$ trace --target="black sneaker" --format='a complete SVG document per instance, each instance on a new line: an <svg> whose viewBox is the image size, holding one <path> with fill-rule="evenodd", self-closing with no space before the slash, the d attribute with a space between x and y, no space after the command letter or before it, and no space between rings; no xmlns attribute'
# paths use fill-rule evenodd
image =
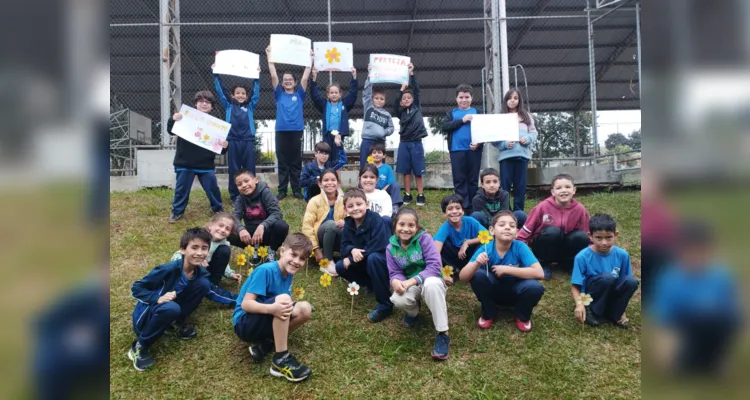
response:
<svg viewBox="0 0 750 400"><path fill-rule="evenodd" d="M278 198L276 199L280 201L286 197L287 197L287 193L285 192L279 192L276 197Z"/></svg>
<svg viewBox="0 0 750 400"><path fill-rule="evenodd" d="M181 219L183 215L181 214L172 214L169 220L169 223L174 223Z"/></svg>
<svg viewBox="0 0 750 400"><path fill-rule="evenodd" d="M418 206L424 206L426 201L424 194L418 194L416 202L417 207Z"/></svg>
<svg viewBox="0 0 750 400"><path fill-rule="evenodd" d="M300 192L294 192L293 195L296 198L302 200L304 200L304 197L302 193Z"/></svg>
<svg viewBox="0 0 750 400"><path fill-rule="evenodd" d="M292 382L299 382L305 379L311 375L311 369L307 366L300 364L291 353L287 352L284 356L278 359L274 358L270 371L271 376L282 377Z"/></svg>
<svg viewBox="0 0 750 400"><path fill-rule="evenodd" d="M588 325L593 326L597 326L601 323L598 319L594 313L590 308L591 307L585 307L586 311L585 323Z"/></svg>
<svg viewBox="0 0 750 400"><path fill-rule="evenodd" d="M266 355L274 350L274 344L272 340L267 340L253 346L250 346L248 349L254 362L258 363L262 362Z"/></svg>
<svg viewBox="0 0 750 400"><path fill-rule="evenodd" d="M131 346L127 356L133 363L134 368L138 371L144 371L149 368L155 365L155 361L149 354L147 349L143 347L136 340Z"/></svg>
<svg viewBox="0 0 750 400"><path fill-rule="evenodd" d="M408 192L403 195L403 204L406 205L410 204L413 200L413 198L410 192Z"/></svg>
<svg viewBox="0 0 750 400"><path fill-rule="evenodd" d="M173 334L179 338L185 340L189 340L197 336L197 331L194 326L183 323L178 325L177 323L173 323L164 331Z"/></svg>

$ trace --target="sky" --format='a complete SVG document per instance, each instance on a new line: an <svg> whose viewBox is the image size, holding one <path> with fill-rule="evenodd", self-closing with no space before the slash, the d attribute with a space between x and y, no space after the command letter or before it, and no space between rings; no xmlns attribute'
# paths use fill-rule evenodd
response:
<svg viewBox="0 0 750 400"><path fill-rule="evenodd" d="M614 133L620 133L627 135L641 127L641 114L640 110L618 110L616 111L599 111L597 116L598 122L598 142L603 146L608 136ZM262 134L263 146L263 151L274 151L274 129L275 121L270 120L267 127L259 127L258 133ZM422 141L426 151L441 150L447 151L447 143L442 135L430 135ZM398 120L394 118L395 133L387 138L386 148L397 148L399 143L398 130ZM361 132L362 124L362 120L353 120L350 124L350 129L353 131Z"/></svg>

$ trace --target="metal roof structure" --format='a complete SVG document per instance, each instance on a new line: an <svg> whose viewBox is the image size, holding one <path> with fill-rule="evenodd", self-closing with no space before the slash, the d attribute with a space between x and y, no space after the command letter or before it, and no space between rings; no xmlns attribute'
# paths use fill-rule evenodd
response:
<svg viewBox="0 0 750 400"><path fill-rule="evenodd" d="M255 113L257 119L275 119L275 107L265 63L264 49L272 33L298 34L314 41L327 41L330 27L332 41L353 42L355 63L360 72L360 89L363 84L369 53L409 54L415 66L422 94L421 102L425 116L441 115L455 104L455 87L464 82L481 89L487 46L485 38L488 22L485 16L486 0L383 0L379 1L331 0L330 25L326 1L298 0L261 1L205 0L181 0L179 4L182 89L183 102L189 102L196 91L213 87L210 67L217 49L242 49L261 54L262 75L261 98ZM520 65L524 68L510 69L511 87L517 83L525 93L523 72L528 86L527 103L533 112L590 110L590 77L586 0L506 0L509 66ZM110 36L111 92L127 107L158 121L160 113L160 70L159 1L120 1L110 0ZM597 105L598 110L639 109L636 13L623 7L612 12L603 9L592 12L592 17L605 15L593 25ZM348 74L334 72L334 79L348 85ZM361 100L350 116L361 118ZM302 68L292 67L292 71L299 77ZM321 83L327 83L327 73L322 73ZM621 1L618 6L631 5L635 2ZM481 92L473 96L481 102ZM314 113L308 106L305 112Z"/></svg>

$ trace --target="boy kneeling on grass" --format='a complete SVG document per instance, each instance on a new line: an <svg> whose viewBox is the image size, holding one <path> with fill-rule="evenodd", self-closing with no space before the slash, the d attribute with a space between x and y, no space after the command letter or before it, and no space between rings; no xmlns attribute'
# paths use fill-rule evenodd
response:
<svg viewBox="0 0 750 400"><path fill-rule="evenodd" d="M299 382L310 376L312 370L307 366L300 364L288 350L287 344L289 334L311 319L312 308L308 302L294 302L291 297L291 287L294 274L304 266L312 250L312 242L302 233L294 233L286 238L281 246L279 260L267 263L256 268L242 287L238 297L232 320L236 335L244 341L256 344L248 348L254 361L259 363L275 348L270 374L276 377L282 377L293 382Z"/></svg>
<svg viewBox="0 0 750 400"><path fill-rule="evenodd" d="M185 340L193 339L197 334L196 329L185 323L186 318L196 309L207 294L211 285L208 279L209 273L201 266L208 255L211 236L205 228L195 228L187 229L180 240L180 248L183 256L166 264L157 266L146 276L132 285L131 294L138 300L133 313L133 327L138 339L133 342L128 353L128 358L133 361L134 368L139 371L143 371L156 363L147 351L166 330Z"/></svg>

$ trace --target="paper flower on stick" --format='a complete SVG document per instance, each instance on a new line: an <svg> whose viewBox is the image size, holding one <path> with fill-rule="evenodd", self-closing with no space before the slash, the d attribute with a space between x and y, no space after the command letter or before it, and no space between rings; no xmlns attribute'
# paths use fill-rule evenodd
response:
<svg viewBox="0 0 750 400"><path fill-rule="evenodd" d="M297 299L302 299L304 296L305 292L304 288L298 287L296 288L295 288L293 292L295 297L299 298Z"/></svg>
<svg viewBox="0 0 750 400"><path fill-rule="evenodd" d="M443 276L447 276L449 277L453 275L454 271L452 266L448 265L442 267L442 274Z"/></svg>
<svg viewBox="0 0 750 400"><path fill-rule="evenodd" d="M360 286L355 282L351 282L348 286L348 290L347 288L348 293L352 296L358 295L359 293Z"/></svg>
<svg viewBox="0 0 750 400"><path fill-rule="evenodd" d="M329 266L330 262L328 259L324 258L318 263L321 268L326 268Z"/></svg>
<svg viewBox="0 0 750 400"><path fill-rule="evenodd" d="M482 230L484 231L480 231L478 235L478 238L481 244L488 244L491 240L492 237L491 236L487 230Z"/></svg>
<svg viewBox="0 0 750 400"><path fill-rule="evenodd" d="M248 246L245 248L245 252L248 256L253 257L255 254L255 248L252 246Z"/></svg>
<svg viewBox="0 0 750 400"><path fill-rule="evenodd" d="M335 62L340 62L341 53L337 51L339 50L335 47L331 49L326 50L325 57L326 58L329 64L331 64Z"/></svg>
<svg viewBox="0 0 750 400"><path fill-rule="evenodd" d="M259 247L257 252L259 257L264 258L268 256L268 249L266 246L263 246Z"/></svg>
<svg viewBox="0 0 750 400"><path fill-rule="evenodd" d="M589 306L593 301L593 299L591 295L586 293L580 293L579 300L578 298L577 304L581 304L585 306Z"/></svg>
<svg viewBox="0 0 750 400"><path fill-rule="evenodd" d="M236 264L239 266L243 266L246 264L247 260L245 254L239 254L236 258Z"/></svg>
<svg viewBox="0 0 750 400"><path fill-rule="evenodd" d="M330 286L331 284L331 280L332 280L331 276L327 274L322 274L319 281L321 286L326 287Z"/></svg>
<svg viewBox="0 0 750 400"><path fill-rule="evenodd" d="M375 163L373 162L375 161L373 156L368 156L367 159L367 163L371 164Z"/></svg>

